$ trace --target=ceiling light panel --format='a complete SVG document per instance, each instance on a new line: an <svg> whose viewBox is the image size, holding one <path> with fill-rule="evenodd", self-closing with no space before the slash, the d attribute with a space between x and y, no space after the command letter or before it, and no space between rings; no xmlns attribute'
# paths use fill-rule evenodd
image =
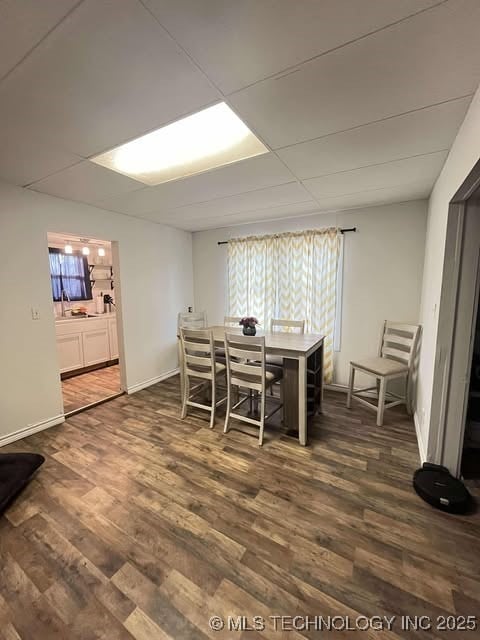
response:
<svg viewBox="0 0 480 640"><path fill-rule="evenodd" d="M107 152L91 158L91 161L151 186L188 176L268 152L267 148L226 104L222 102L184 118Z"/></svg>

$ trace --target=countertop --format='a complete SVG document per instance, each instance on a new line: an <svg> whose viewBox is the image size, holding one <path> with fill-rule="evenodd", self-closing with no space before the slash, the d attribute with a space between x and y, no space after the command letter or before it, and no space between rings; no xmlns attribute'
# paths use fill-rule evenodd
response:
<svg viewBox="0 0 480 640"><path fill-rule="evenodd" d="M91 320L101 319L103 318L107 319L116 317L116 312L111 312L107 313L93 314L88 314L88 316L83 316L77 317L73 316L61 317L56 317L55 320L56 323L62 323L66 322L70 323L77 322L87 322Z"/></svg>

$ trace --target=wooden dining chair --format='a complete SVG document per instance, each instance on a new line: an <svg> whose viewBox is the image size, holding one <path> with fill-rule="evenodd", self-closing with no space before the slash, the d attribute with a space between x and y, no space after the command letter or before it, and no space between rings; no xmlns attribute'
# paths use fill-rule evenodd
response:
<svg viewBox="0 0 480 640"><path fill-rule="evenodd" d="M281 408L281 403L268 415L266 415L266 392L269 387L282 377L282 369L278 367L271 367L266 364L265 351L265 337L246 336L226 333L225 338L227 377L227 409L224 428L224 434L229 431L230 418L233 418L259 427L259 445L263 445L263 438L265 421ZM253 394L260 395L260 411L259 420L234 412L238 407L248 400L252 403ZM238 397L245 396L233 404L234 387L237 393L239 389L247 389L247 394L239 393Z"/></svg>
<svg viewBox="0 0 480 640"><path fill-rule="evenodd" d="M207 320L206 311L200 312L182 312L178 313L177 324L178 331L182 328L189 329L203 329L207 327Z"/></svg>
<svg viewBox="0 0 480 640"><path fill-rule="evenodd" d="M225 316L224 319L224 327L231 327L235 326L239 328L240 324L241 317L237 317ZM220 363L226 364L226 356L225 349L221 347L216 347L216 357L217 361L222 362Z"/></svg>
<svg viewBox="0 0 480 640"><path fill-rule="evenodd" d="M270 328L271 332L281 331L286 332L291 330L303 335L305 331L305 320L272 319L271 318ZM268 364L278 366L283 368L284 363L282 357L273 355L267 355L266 358ZM274 386L272 385L270 389L270 392L273 397L274 394Z"/></svg>
<svg viewBox="0 0 480 640"><path fill-rule="evenodd" d="M351 409L351 402L353 398L377 413L377 425L382 427L383 423L384 410L404 403L410 415L412 411L411 394L411 377L416 355L420 329L420 325L384 321L378 356L350 362L350 375L347 402L347 407ZM358 371L376 379L376 385L354 390L355 372ZM401 396L386 389L387 383L396 379L405 379L405 395ZM369 401L363 394L372 392L376 390L377 398L377 403Z"/></svg>
<svg viewBox="0 0 480 640"><path fill-rule="evenodd" d="M217 393L217 376L225 373L226 368L224 364L216 362L213 334L213 330L201 329L196 330L181 328L180 333L181 346L182 350L183 384L181 419L185 419L189 405L209 411L211 415L210 422L210 428L214 427L216 408L227 400L226 396L220 400L216 401ZM210 390L209 396L211 400L210 406L199 402L194 399L201 390ZM194 386L191 385L191 379L199 379L202 381Z"/></svg>
<svg viewBox="0 0 480 640"><path fill-rule="evenodd" d="M271 319L270 328L271 332L280 331L287 331L292 330L300 334L304 334L305 330L305 320L297 320Z"/></svg>

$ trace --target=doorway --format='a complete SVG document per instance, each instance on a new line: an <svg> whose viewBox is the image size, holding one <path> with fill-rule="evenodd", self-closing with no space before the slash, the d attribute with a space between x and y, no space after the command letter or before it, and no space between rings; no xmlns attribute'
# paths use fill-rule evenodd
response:
<svg viewBox="0 0 480 640"><path fill-rule="evenodd" d="M467 412L461 464L461 473L464 478L476 486L480 488L480 320L479 305L477 301L475 331L468 397Z"/></svg>
<svg viewBox="0 0 480 640"><path fill-rule="evenodd" d="M112 243L106 240L79 237L66 234L49 232L47 236L57 355L65 417L69 416L123 394L119 361L120 357L117 324L116 291L118 280L114 267Z"/></svg>
<svg viewBox="0 0 480 640"><path fill-rule="evenodd" d="M434 461L447 467L454 476L461 477L464 458L464 447L470 440L469 416L471 412L470 394L472 365L475 352L480 283L480 160L455 195L449 206L442 294L440 302L437 344L437 359L432 400L432 406L438 414L438 425ZM438 358L439 345L443 345L444 354L442 359Z"/></svg>

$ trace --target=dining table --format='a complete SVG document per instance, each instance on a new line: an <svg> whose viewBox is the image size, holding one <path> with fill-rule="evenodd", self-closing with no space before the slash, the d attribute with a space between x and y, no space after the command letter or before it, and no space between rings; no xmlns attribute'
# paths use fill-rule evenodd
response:
<svg viewBox="0 0 480 640"><path fill-rule="evenodd" d="M300 445L305 446L307 442L307 429L308 417L322 411L323 389L323 358L324 336L320 334L277 331L273 332L269 331L257 330L257 336L265 336L265 354L283 358L283 421L289 433L297 435ZM220 325L205 327L212 330L215 347L225 348L225 334L242 334L242 328ZM179 344L181 385L183 389L183 368L181 362L181 349Z"/></svg>

